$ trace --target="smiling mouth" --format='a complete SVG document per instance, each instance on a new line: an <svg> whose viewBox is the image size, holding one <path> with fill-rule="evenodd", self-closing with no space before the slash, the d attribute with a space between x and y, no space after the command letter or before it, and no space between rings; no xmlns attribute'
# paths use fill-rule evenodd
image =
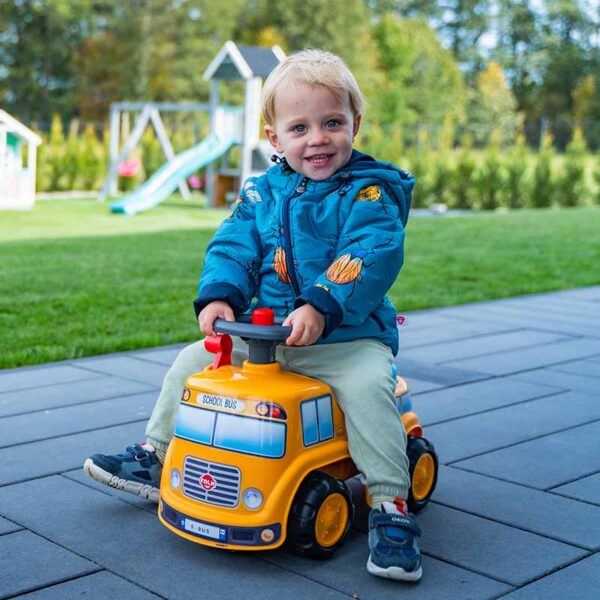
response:
<svg viewBox="0 0 600 600"><path fill-rule="evenodd" d="M317 166L323 164L327 163L331 158L334 154L320 154L311 156L304 158L308 161L312 164Z"/></svg>

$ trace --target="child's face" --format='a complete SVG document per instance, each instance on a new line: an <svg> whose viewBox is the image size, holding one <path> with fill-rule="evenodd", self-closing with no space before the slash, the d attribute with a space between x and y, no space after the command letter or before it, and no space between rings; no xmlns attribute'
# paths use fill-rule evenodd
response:
<svg viewBox="0 0 600 600"><path fill-rule="evenodd" d="M277 152L284 154L289 165L296 171L315 181L325 180L349 161L351 155L353 140L358 131L361 117L353 114L348 94L341 100L327 88L320 86L313 87L305 84L289 84L277 90L275 98L275 125L265 125L266 135Z"/></svg>

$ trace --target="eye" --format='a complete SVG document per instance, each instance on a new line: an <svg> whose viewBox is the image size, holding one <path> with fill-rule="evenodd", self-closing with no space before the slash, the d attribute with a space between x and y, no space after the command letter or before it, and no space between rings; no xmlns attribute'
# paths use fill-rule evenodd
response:
<svg viewBox="0 0 600 600"><path fill-rule="evenodd" d="M339 126L342 124L340 120L336 119L331 119L326 122L326 127L330 128L334 128Z"/></svg>
<svg viewBox="0 0 600 600"><path fill-rule="evenodd" d="M306 126L302 124L296 124L298 125L294 125L291 130L294 132L298 133L302 133L306 131Z"/></svg>

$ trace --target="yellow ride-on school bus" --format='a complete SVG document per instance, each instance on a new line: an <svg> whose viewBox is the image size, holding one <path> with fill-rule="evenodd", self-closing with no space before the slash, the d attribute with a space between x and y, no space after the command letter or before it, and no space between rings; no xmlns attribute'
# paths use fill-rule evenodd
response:
<svg viewBox="0 0 600 600"><path fill-rule="evenodd" d="M349 455L344 417L329 386L318 380L283 370L275 358L275 347L289 336L292 328L273 325L273 312L262 308L253 314L253 323L217 320L214 327L221 335L206 339L206 347L217 354L214 364L188 378L183 393L173 438L166 455L160 489L159 518L164 525L178 535L200 544L234 550L259 550L274 549L286 542L296 553L317 558L329 558L343 543L352 523L354 508L350 491L345 480L359 473ZM411 510L415 513L426 505L436 485L438 461L433 446L423 438L418 418L412 410L406 384L399 377L396 391L399 413L408 435L407 451L410 463L411 485L408 502ZM249 345L249 357L241 367L231 365L231 334L243 337Z"/></svg>

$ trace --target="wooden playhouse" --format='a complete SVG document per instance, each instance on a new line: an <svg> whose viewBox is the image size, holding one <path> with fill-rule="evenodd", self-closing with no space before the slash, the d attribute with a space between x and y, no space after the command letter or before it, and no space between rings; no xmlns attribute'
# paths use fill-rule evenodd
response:
<svg viewBox="0 0 600 600"><path fill-rule="evenodd" d="M27 209L32 207L35 201L36 153L37 147L41 142L41 138L28 128L6 112L0 109L0 209Z"/></svg>

